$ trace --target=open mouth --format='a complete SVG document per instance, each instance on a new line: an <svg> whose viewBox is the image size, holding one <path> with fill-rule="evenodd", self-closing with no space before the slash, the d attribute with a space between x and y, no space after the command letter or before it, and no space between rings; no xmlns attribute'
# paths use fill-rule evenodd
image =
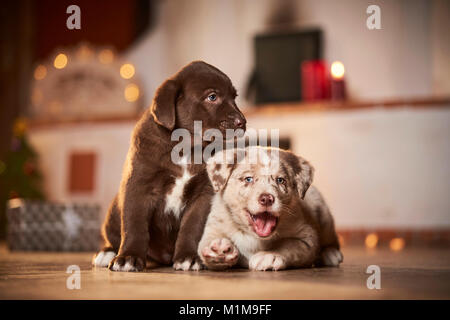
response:
<svg viewBox="0 0 450 320"><path fill-rule="evenodd" d="M249 214L251 224L255 233L261 237L267 237L272 234L276 227L278 222L278 217L267 211L261 212L254 214L250 213L247 209L248 216Z"/></svg>

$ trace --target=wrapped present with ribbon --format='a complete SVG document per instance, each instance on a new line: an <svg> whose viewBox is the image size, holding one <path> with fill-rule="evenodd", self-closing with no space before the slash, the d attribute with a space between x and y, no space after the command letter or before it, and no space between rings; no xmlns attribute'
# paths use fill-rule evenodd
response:
<svg viewBox="0 0 450 320"><path fill-rule="evenodd" d="M100 206L89 204L66 204L50 203L45 201L37 200L12 199L8 202L7 215L7 243L10 250L23 251L97 251L100 243Z"/></svg>

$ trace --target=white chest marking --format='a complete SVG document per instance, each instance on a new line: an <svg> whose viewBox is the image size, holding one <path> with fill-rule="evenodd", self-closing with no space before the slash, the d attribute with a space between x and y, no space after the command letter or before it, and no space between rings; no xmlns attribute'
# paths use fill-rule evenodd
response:
<svg viewBox="0 0 450 320"><path fill-rule="evenodd" d="M243 255L248 259L254 254L257 252L262 250L262 246L260 241L256 238L253 236L237 231L239 232L236 232L231 235L231 239L238 249L242 255Z"/></svg>
<svg viewBox="0 0 450 320"><path fill-rule="evenodd" d="M169 213L172 212L178 219L181 212L184 208L185 204L183 201L183 196L184 188L187 183L191 178L192 176L187 169L187 165L183 165L183 175L175 180L175 183L172 190L167 194L166 198L165 209L165 213Z"/></svg>
<svg viewBox="0 0 450 320"><path fill-rule="evenodd" d="M209 227L218 229L231 240L238 249L240 253L248 259L257 252L263 250L263 243L255 236L243 232L237 229L235 222L232 221L231 214L226 206L224 201L220 193L216 193L213 198L210 214L207 221L206 229ZM206 234L207 230L203 233ZM222 222L218 221L222 220Z"/></svg>

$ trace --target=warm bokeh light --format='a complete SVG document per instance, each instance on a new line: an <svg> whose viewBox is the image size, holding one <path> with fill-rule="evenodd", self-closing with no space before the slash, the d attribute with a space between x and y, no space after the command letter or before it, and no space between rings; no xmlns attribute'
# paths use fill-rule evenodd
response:
<svg viewBox="0 0 450 320"><path fill-rule="evenodd" d="M62 69L63 68L67 65L68 59L66 55L62 53L61 53L57 55L54 61L54 67L58 69Z"/></svg>
<svg viewBox="0 0 450 320"><path fill-rule="evenodd" d="M405 246L405 242L403 238L393 238L390 242L389 246L392 251L401 251Z"/></svg>
<svg viewBox="0 0 450 320"><path fill-rule="evenodd" d="M135 73L135 69L133 65L128 63L124 64L123 64L120 69L120 73L121 77L125 79L129 79L133 77Z"/></svg>
<svg viewBox="0 0 450 320"><path fill-rule="evenodd" d="M114 54L112 50L108 49L104 49L100 51L98 57L99 61L103 64L107 64L111 63L114 59Z"/></svg>
<svg viewBox="0 0 450 320"><path fill-rule="evenodd" d="M77 53L78 58L83 59L83 60L87 59L91 57L93 53L91 49L88 47L84 45L80 47Z"/></svg>
<svg viewBox="0 0 450 320"><path fill-rule="evenodd" d="M136 101L139 97L139 89L137 85L135 84L130 84L128 85L127 85L124 92L124 96L127 101L132 102Z"/></svg>
<svg viewBox="0 0 450 320"><path fill-rule="evenodd" d="M41 80L45 78L47 74L47 69L44 65L40 65L36 67L34 74L34 78L37 80Z"/></svg>
<svg viewBox="0 0 450 320"><path fill-rule="evenodd" d="M27 123L25 119L21 117L16 120L14 124L13 131L15 136L23 136L24 134L27 130Z"/></svg>
<svg viewBox="0 0 450 320"><path fill-rule="evenodd" d="M331 74L333 78L338 79L339 79L343 78L345 71L345 69L343 63L339 61L336 61L332 63L331 68Z"/></svg>
<svg viewBox="0 0 450 320"><path fill-rule="evenodd" d="M378 243L378 237L376 233L371 233L367 235L365 239L365 244L367 248L372 249L376 247Z"/></svg>

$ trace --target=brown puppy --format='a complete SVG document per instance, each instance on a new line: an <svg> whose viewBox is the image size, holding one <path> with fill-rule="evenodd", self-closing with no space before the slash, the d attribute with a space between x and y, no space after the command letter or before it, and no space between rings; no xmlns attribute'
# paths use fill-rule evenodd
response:
<svg viewBox="0 0 450 320"><path fill-rule="evenodd" d="M235 104L236 91L229 78L217 68L203 62L197 61L188 65L163 83L156 92L151 108L145 112L135 127L126 161L118 194L112 202L102 229L105 244L103 248L93 259L94 266L108 267L115 271L143 271L147 259L163 264L175 263L174 268L186 270L201 268L196 253L210 207L210 202L213 192L205 171L204 164L177 164L171 161L171 150L179 141L171 141L171 134L176 129L187 129L194 136L194 120L202 121L203 131L213 128L220 129L224 134L226 129L245 129L245 118Z"/></svg>
<svg viewBox="0 0 450 320"><path fill-rule="evenodd" d="M207 171L217 194L213 198L211 211L198 250L205 265L211 269L223 269L237 264L255 270L277 270L292 267L309 267L314 264L318 265L337 266L343 259L334 227L333 219L319 191L311 185L314 168L306 161L290 152L273 148L249 147L245 149L236 149L218 153L208 160ZM228 160L234 160L233 164L223 161L226 154Z"/></svg>

